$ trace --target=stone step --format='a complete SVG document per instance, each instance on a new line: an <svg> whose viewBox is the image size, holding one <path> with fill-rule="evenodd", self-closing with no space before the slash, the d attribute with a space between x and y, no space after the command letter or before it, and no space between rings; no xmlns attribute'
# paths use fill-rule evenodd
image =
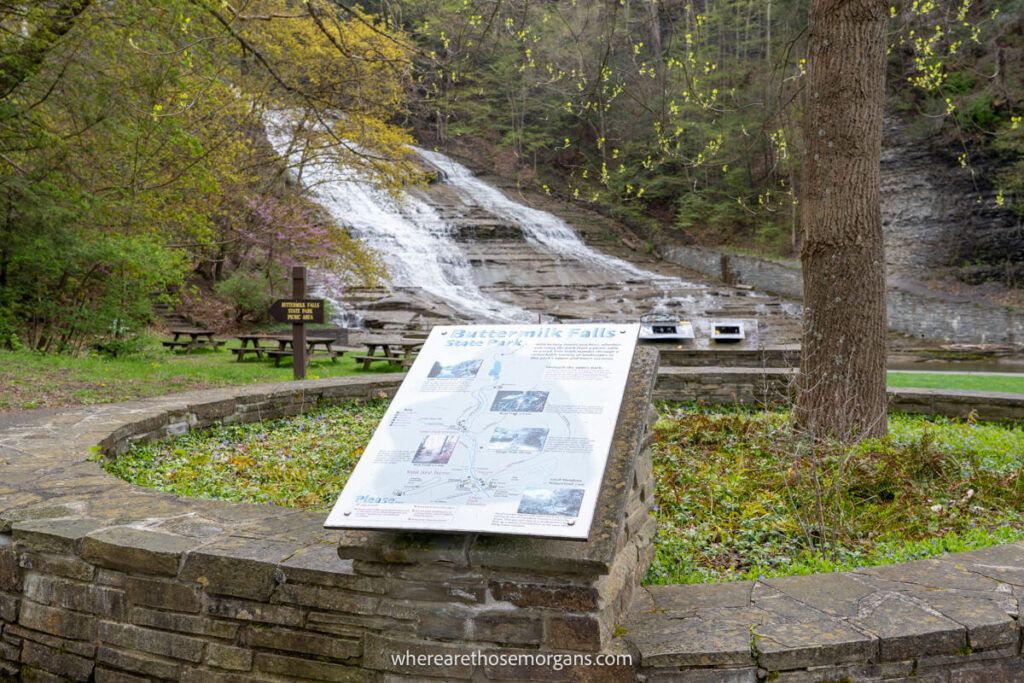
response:
<svg viewBox="0 0 1024 683"><path fill-rule="evenodd" d="M472 242L492 240L506 240L523 239L523 233L521 228L515 225L484 220L468 222L461 220L452 224L450 231L451 236L457 242Z"/></svg>

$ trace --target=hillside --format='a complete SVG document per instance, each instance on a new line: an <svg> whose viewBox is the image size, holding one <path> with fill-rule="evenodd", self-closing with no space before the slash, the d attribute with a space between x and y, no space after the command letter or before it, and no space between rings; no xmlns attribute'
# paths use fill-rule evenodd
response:
<svg viewBox="0 0 1024 683"><path fill-rule="evenodd" d="M800 243L801 108L807 26L804 3L784 0L705 0L689 3L592 3L571 9L511 2L486 19L444 2L415 3L400 19L437 59L420 77L424 95L414 103L414 125L420 140L467 160L478 170L591 206L624 222L651 242L674 241L743 249L781 256L797 255ZM1004 288L1024 286L1024 240L1020 228L1024 182L1024 128L1019 121L1024 99L1024 25L1020 0L942 0L928 3L894 3L891 27L883 188L890 270L955 287L985 284L981 291L1000 297Z"/></svg>

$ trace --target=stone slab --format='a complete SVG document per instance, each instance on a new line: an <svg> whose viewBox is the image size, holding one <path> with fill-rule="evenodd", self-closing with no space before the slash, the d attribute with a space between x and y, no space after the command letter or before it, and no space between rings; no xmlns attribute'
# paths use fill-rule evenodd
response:
<svg viewBox="0 0 1024 683"><path fill-rule="evenodd" d="M899 661L931 654L948 654L965 651L967 647L966 628L932 610L926 609L900 593L879 594L875 604L864 605L859 616L850 620L850 623L879 638L879 656L881 661Z"/></svg>
<svg viewBox="0 0 1024 683"><path fill-rule="evenodd" d="M878 649L878 638L864 633L839 620L794 622L772 622L752 627L758 665L769 671L803 668L826 665L869 662L876 657Z"/></svg>
<svg viewBox="0 0 1024 683"><path fill-rule="evenodd" d="M692 616L675 618L661 614L657 615L632 613L626 623L623 636L638 650L642 667L691 667L750 666L754 664L750 625L741 622L727 623L715 622Z"/></svg>
<svg viewBox="0 0 1024 683"><path fill-rule="evenodd" d="M82 543L81 553L83 558L96 565L124 571L173 576L177 575L182 555L197 545L196 540L172 534L122 526L102 529L88 533Z"/></svg>

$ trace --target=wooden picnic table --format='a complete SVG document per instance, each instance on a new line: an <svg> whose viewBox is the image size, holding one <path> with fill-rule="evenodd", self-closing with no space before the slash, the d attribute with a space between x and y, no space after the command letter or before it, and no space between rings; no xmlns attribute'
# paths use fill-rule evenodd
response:
<svg viewBox="0 0 1024 683"><path fill-rule="evenodd" d="M229 350L236 355L237 361L241 362L246 355L252 353L259 359L263 358L268 349L260 344L261 342L268 339L267 335L260 333L255 334L245 334L235 335L240 342L240 347Z"/></svg>
<svg viewBox="0 0 1024 683"><path fill-rule="evenodd" d="M329 352L333 350L331 345L336 342L336 338L331 337L307 335L306 340L308 350L312 353L317 345L322 345L325 350ZM293 339L292 335L271 335L264 338L272 339L278 342L278 346L279 350L284 350L292 345Z"/></svg>
<svg viewBox="0 0 1024 683"><path fill-rule="evenodd" d="M175 328L170 330L173 335L173 340L169 341L162 341L164 347L171 349L180 348L184 348L187 353L197 348L208 346L215 349L224 344L225 342L214 339L214 333L212 330L200 328ZM187 342L182 338L188 337Z"/></svg>
<svg viewBox="0 0 1024 683"><path fill-rule="evenodd" d="M323 346L328 357L335 363L338 356L342 355L347 351L356 350L349 347L336 348L332 345L338 342L336 337L320 336L307 336L306 340L308 353L307 358L312 360L317 346ZM279 348L265 352L275 359L275 365L279 365L281 358L293 356L295 352L291 348L294 338L290 335L270 335L262 338L276 340Z"/></svg>
<svg viewBox="0 0 1024 683"><path fill-rule="evenodd" d="M366 354L352 357L357 361L361 361L364 370L369 370L373 362L385 362L389 364L407 366L411 364L417 352L423 345L426 340L400 337L366 336L361 339L361 343L368 349ZM382 353L378 354L376 349L382 349Z"/></svg>

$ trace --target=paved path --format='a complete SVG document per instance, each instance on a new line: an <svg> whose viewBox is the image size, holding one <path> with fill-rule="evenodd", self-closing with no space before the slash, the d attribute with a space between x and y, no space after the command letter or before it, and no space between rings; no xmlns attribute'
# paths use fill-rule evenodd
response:
<svg viewBox="0 0 1024 683"><path fill-rule="evenodd" d="M75 407L60 407L56 408L46 408L30 410L6 411L0 411L0 431L8 429L46 417L54 415L64 411L77 409Z"/></svg>

